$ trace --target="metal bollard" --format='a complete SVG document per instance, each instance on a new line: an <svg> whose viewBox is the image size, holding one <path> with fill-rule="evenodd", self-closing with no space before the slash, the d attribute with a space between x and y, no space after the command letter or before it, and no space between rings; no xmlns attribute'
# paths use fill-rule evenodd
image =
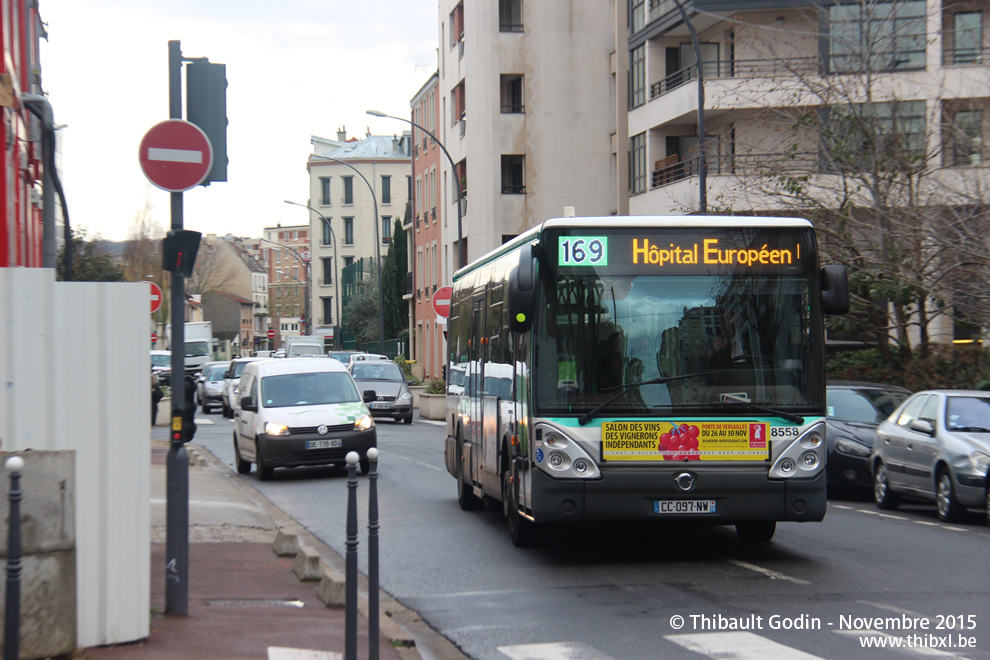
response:
<svg viewBox="0 0 990 660"><path fill-rule="evenodd" d="M345 571L345 647L344 660L357 660L357 616L358 572L357 559L358 537L356 492L357 488L357 465L359 461L359 456L357 452L352 451L347 453L346 458L348 473L348 483L345 555L346 564Z"/></svg>
<svg viewBox="0 0 990 660"><path fill-rule="evenodd" d="M377 483L378 475L377 466L379 451L375 448L370 448L367 453L370 468L369 472L368 539L368 574L369 606L368 624L369 650L369 660L379 660L379 578L378 567L379 561L378 516Z"/></svg>
<svg viewBox="0 0 990 660"><path fill-rule="evenodd" d="M21 550L20 507L22 496L20 485L20 475L24 467L24 459L15 455L5 462L5 467L10 471L9 516L4 627L4 660L17 660L19 656L19 634L21 595L20 583L21 569Z"/></svg>

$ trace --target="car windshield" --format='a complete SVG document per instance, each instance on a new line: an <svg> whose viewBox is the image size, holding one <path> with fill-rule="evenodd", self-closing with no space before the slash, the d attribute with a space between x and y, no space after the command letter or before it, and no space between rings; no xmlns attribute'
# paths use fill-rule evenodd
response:
<svg viewBox="0 0 990 660"><path fill-rule="evenodd" d="M269 376L261 379L261 398L266 408L292 407L294 406L335 404L362 401L352 379L345 372L332 373L315 373L291 374Z"/></svg>
<svg viewBox="0 0 990 660"><path fill-rule="evenodd" d="M827 388L827 418L839 421L876 424L885 419L907 398L908 393L903 391L874 388L851 389L843 388Z"/></svg>
<svg viewBox="0 0 990 660"><path fill-rule="evenodd" d="M207 374L206 380L211 381L216 381L223 380L223 375L228 367L228 365L221 364L212 366L208 369Z"/></svg>
<svg viewBox="0 0 990 660"><path fill-rule="evenodd" d="M356 362L352 367L352 374L355 380L381 380L388 381L405 382L404 376L400 368L396 364L387 362L373 362Z"/></svg>
<svg viewBox="0 0 990 660"><path fill-rule="evenodd" d="M953 396L948 398L946 406L946 429L958 431L987 432L990 428L990 397L957 397Z"/></svg>
<svg viewBox="0 0 990 660"><path fill-rule="evenodd" d="M207 341L187 341L185 344L185 357L201 357L210 355L211 351L211 343Z"/></svg>
<svg viewBox="0 0 990 660"><path fill-rule="evenodd" d="M157 354L155 355L151 355L151 360L152 366L169 366L171 362L171 355L163 355Z"/></svg>
<svg viewBox="0 0 990 660"><path fill-rule="evenodd" d="M238 379L241 375L248 362L236 362L233 366L233 377Z"/></svg>

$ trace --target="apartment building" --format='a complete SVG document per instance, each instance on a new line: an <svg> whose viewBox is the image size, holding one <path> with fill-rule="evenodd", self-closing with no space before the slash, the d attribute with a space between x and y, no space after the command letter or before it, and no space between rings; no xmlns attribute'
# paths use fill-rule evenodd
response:
<svg viewBox="0 0 990 660"><path fill-rule="evenodd" d="M941 233L938 214L986 206L985 140L990 98L990 69L987 65L986 0L846 0L836 1L628 0L630 31L628 43L629 78L630 212L634 214L673 214L722 211L827 217L829 210L854 207L866 209L858 238L867 253L879 251L887 237ZM935 322L917 324L941 341L960 340L959 327L942 308ZM932 261L930 281L935 282L943 262ZM920 221L918 208L941 209ZM887 224L874 218L888 214ZM926 275L911 273L921 283ZM898 212L911 206L913 215Z"/></svg>
<svg viewBox="0 0 990 660"><path fill-rule="evenodd" d="M264 227L261 244L264 254L263 264L267 267L268 295L271 328L275 330L276 335L266 348L272 350L282 347L287 336L297 336L305 333L307 284L310 280L309 262L304 259L310 255L310 231L308 225L279 225ZM262 336L268 336L266 328Z"/></svg>
<svg viewBox="0 0 990 660"><path fill-rule="evenodd" d="M439 74L435 73L412 99L412 160L413 194L412 224L407 228L410 283L404 299L409 300L411 357L416 363L417 375L425 379L442 377L445 358L443 353L445 320L439 319L432 307L432 299L438 288L442 286L440 260L443 243L441 227L446 224L440 183L442 166L445 158L440 145L427 134L435 135L440 123L439 99ZM421 126L425 131L414 127Z"/></svg>
<svg viewBox="0 0 990 660"><path fill-rule="evenodd" d="M381 136L367 134L361 139L348 139L345 131L340 130L336 142L313 138L314 152L308 157L310 226L312 267L311 305L314 335L331 336L346 315L343 308L341 271L359 259L369 259L378 264L387 256L395 220L403 218L410 195L411 164L410 157L411 137L408 131L400 134Z"/></svg>
<svg viewBox="0 0 990 660"><path fill-rule="evenodd" d="M453 173L446 159L440 161L441 282L449 285L455 270L546 219L563 215L566 207L573 207L578 215L607 215L625 212L625 184L619 182L625 169L625 53L626 8L620 3L595 0L499 0L485 3L439 0L439 117L436 135L449 152L457 170ZM458 183L465 200L457 217Z"/></svg>

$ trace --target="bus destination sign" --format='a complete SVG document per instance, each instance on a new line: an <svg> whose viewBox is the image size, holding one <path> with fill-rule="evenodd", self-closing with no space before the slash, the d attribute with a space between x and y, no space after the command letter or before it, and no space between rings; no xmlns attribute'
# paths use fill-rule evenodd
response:
<svg viewBox="0 0 990 660"><path fill-rule="evenodd" d="M800 270L807 266L805 257L813 246L802 232L784 232L780 233L732 231L689 235L682 232L664 235L648 235L625 233L607 236L588 236L566 235L558 236L557 264L561 267L584 268L603 268L613 264L624 269L632 268L638 271L687 273L707 271L714 268L727 268L747 270Z"/></svg>

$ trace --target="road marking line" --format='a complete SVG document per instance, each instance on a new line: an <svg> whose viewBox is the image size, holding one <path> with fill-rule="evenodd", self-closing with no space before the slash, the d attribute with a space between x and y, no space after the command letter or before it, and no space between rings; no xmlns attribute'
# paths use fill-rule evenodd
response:
<svg viewBox="0 0 990 660"><path fill-rule="evenodd" d="M434 470L441 471L440 467L422 462L417 462L417 464L430 469Z"/></svg>
<svg viewBox="0 0 990 660"><path fill-rule="evenodd" d="M927 616L921 613L891 605L869 601L861 600L860 603L868 605L884 610L906 615L913 618L921 618Z"/></svg>
<svg viewBox="0 0 990 660"><path fill-rule="evenodd" d="M771 658L778 658L792 660L823 660L818 656L812 655L749 632L720 632L673 635L666 635L665 638L689 650L715 658L731 658L735 660L763 660Z"/></svg>
<svg viewBox="0 0 990 660"><path fill-rule="evenodd" d="M343 656L341 653L307 649L300 649L284 647L268 647L268 660L342 660Z"/></svg>
<svg viewBox="0 0 990 660"><path fill-rule="evenodd" d="M863 509L855 509L855 510L865 514L871 515L875 515L879 517L884 519L888 518L890 519L907 521L911 520L910 518L879 511L875 511Z"/></svg>
<svg viewBox="0 0 990 660"><path fill-rule="evenodd" d="M763 575L771 579L783 580L802 585L810 585L810 582L802 579L796 578L756 565L736 559L724 559L728 562L737 566Z"/></svg>
<svg viewBox="0 0 990 660"><path fill-rule="evenodd" d="M496 649L513 660L612 660L611 656L604 654L592 647L576 642L556 642L554 643L540 643L502 646Z"/></svg>

